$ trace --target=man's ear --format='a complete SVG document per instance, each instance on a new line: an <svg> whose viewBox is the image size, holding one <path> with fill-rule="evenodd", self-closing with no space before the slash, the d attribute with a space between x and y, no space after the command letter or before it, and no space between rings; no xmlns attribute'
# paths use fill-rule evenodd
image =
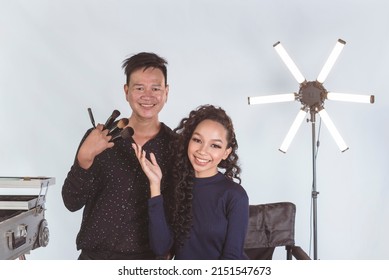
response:
<svg viewBox="0 0 389 280"><path fill-rule="evenodd" d="M123 86L125 95L127 101L129 101L128 98L129 91L129 87L128 84L124 84L124 88Z"/></svg>
<svg viewBox="0 0 389 280"><path fill-rule="evenodd" d="M166 89L166 98L165 103L167 103L169 90L169 85L166 85L165 89L166 87L165 91Z"/></svg>

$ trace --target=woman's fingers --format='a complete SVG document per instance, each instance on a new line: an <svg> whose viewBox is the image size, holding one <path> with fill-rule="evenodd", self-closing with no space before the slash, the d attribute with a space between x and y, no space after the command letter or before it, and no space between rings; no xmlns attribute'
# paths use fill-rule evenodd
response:
<svg viewBox="0 0 389 280"><path fill-rule="evenodd" d="M135 143L132 143L132 146L138 159L140 160L141 156L141 152L142 150L141 146Z"/></svg>
<svg viewBox="0 0 389 280"><path fill-rule="evenodd" d="M153 165L157 166L158 164L155 156L154 153L150 153L150 158Z"/></svg>

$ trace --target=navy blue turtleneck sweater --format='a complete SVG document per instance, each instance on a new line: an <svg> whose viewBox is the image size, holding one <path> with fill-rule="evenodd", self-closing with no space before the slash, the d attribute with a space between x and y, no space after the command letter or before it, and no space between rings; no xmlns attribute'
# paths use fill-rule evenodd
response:
<svg viewBox="0 0 389 280"><path fill-rule="evenodd" d="M219 173L214 176L207 178L195 178L195 183L193 189L193 205L192 209L193 213L193 225L191 230L189 239L186 239L183 246L175 248L175 259L199 260L224 259L247 259L244 253L244 242L247 230L249 213L249 204L248 197L242 186L228 179L223 174ZM174 238L171 230L166 220L162 196L157 196L149 199L149 233L151 246L156 255L165 256L174 243Z"/></svg>

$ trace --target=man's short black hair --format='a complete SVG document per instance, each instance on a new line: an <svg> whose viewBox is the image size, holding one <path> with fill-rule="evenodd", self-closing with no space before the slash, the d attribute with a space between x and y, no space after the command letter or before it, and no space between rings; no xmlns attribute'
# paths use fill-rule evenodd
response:
<svg viewBox="0 0 389 280"><path fill-rule="evenodd" d="M144 68L145 70L149 68L156 68L161 70L164 76L165 80L165 85L167 85L167 66L168 62L163 58L154 53L145 52L141 52L128 58L123 61L122 67L124 70L126 77L126 83L129 84L131 74L136 70Z"/></svg>

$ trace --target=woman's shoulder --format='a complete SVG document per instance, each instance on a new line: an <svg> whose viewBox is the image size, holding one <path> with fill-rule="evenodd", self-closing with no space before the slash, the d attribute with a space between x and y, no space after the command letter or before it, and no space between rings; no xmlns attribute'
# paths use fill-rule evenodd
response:
<svg viewBox="0 0 389 280"><path fill-rule="evenodd" d="M247 193L243 186L239 183L223 175L224 179L223 182L224 180L225 191L232 194L240 197L244 196L247 197Z"/></svg>

